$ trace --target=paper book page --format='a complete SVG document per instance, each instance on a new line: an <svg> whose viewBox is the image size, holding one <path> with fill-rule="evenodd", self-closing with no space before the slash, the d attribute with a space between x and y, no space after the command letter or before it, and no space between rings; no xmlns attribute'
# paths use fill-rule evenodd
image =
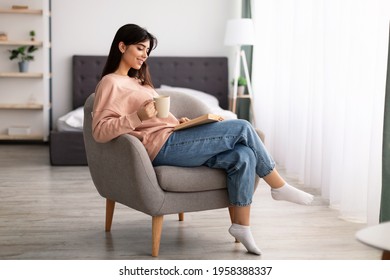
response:
<svg viewBox="0 0 390 280"><path fill-rule="evenodd" d="M174 128L174 132L175 131L192 127L200 125L223 120L223 119L221 116L213 114L206 114L201 116L184 123L178 125Z"/></svg>

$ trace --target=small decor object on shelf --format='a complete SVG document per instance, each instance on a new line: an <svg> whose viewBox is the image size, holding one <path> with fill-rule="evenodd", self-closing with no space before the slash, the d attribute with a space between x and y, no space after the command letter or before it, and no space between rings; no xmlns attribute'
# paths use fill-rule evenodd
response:
<svg viewBox="0 0 390 280"><path fill-rule="evenodd" d="M31 133L31 128L28 126L13 126L8 128L8 135L12 136L13 135L30 135Z"/></svg>
<svg viewBox="0 0 390 280"><path fill-rule="evenodd" d="M31 41L35 41L35 36L36 34L34 30L31 30L29 33Z"/></svg>
<svg viewBox="0 0 390 280"><path fill-rule="evenodd" d="M8 41L8 38L6 33L4 32L0 32L0 41Z"/></svg>
<svg viewBox="0 0 390 280"><path fill-rule="evenodd" d="M24 9L28 9L28 6L26 5L12 5L12 9L18 9L19 10Z"/></svg>
<svg viewBox="0 0 390 280"><path fill-rule="evenodd" d="M28 62L34 60L34 55L33 57L32 53L35 52L38 48L34 46L21 46L17 48L8 51L11 53L11 54L9 58L10 60L17 59L19 60L19 71L22 72L28 72Z"/></svg>
<svg viewBox="0 0 390 280"><path fill-rule="evenodd" d="M245 87L247 86L247 81L244 77L240 76L237 81L238 86L237 93L239 95L243 95L245 91ZM234 80L235 82L234 78L231 83L234 87Z"/></svg>

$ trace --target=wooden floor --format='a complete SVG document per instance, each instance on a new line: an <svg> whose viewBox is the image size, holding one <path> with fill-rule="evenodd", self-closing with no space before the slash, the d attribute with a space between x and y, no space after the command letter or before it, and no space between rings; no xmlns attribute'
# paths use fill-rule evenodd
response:
<svg viewBox="0 0 390 280"><path fill-rule="evenodd" d="M49 150L47 145L28 145L0 144L0 259L59 259L63 260L84 259L156 259L151 257L151 217L118 204L115 214L111 233L104 233L105 200L99 196L90 178L88 167L52 167L49 163ZM255 195L252 214L252 230L258 245L263 251L262 256L249 255L241 244L236 244L228 233L229 221L228 211L224 209L193 213L186 213L184 222L177 222L177 215L165 216L159 259L197 260L216 259L307 260L311 259L320 260L334 259L339 260L380 260L381 252L366 246L355 240L355 232L366 225L347 222L338 218L337 212L328 208L317 195L314 206L303 206L272 200L267 186L262 181Z"/></svg>

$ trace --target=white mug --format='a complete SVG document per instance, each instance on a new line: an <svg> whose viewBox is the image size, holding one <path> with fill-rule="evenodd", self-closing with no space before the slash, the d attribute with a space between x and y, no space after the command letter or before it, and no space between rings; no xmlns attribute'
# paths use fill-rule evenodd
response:
<svg viewBox="0 0 390 280"><path fill-rule="evenodd" d="M169 114L170 106L170 96L164 95L159 95L161 96L154 97L155 107L158 113L157 112L157 117L160 118L167 118Z"/></svg>

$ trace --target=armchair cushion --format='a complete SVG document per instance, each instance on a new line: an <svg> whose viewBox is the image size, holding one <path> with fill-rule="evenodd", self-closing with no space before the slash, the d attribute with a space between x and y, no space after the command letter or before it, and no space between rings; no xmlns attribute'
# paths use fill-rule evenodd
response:
<svg viewBox="0 0 390 280"><path fill-rule="evenodd" d="M226 189L226 174L224 170L211 169L205 166L188 168L184 167L164 166L159 166L154 168L156 173L157 179L161 188L168 192L194 192L214 190L222 189Z"/></svg>

